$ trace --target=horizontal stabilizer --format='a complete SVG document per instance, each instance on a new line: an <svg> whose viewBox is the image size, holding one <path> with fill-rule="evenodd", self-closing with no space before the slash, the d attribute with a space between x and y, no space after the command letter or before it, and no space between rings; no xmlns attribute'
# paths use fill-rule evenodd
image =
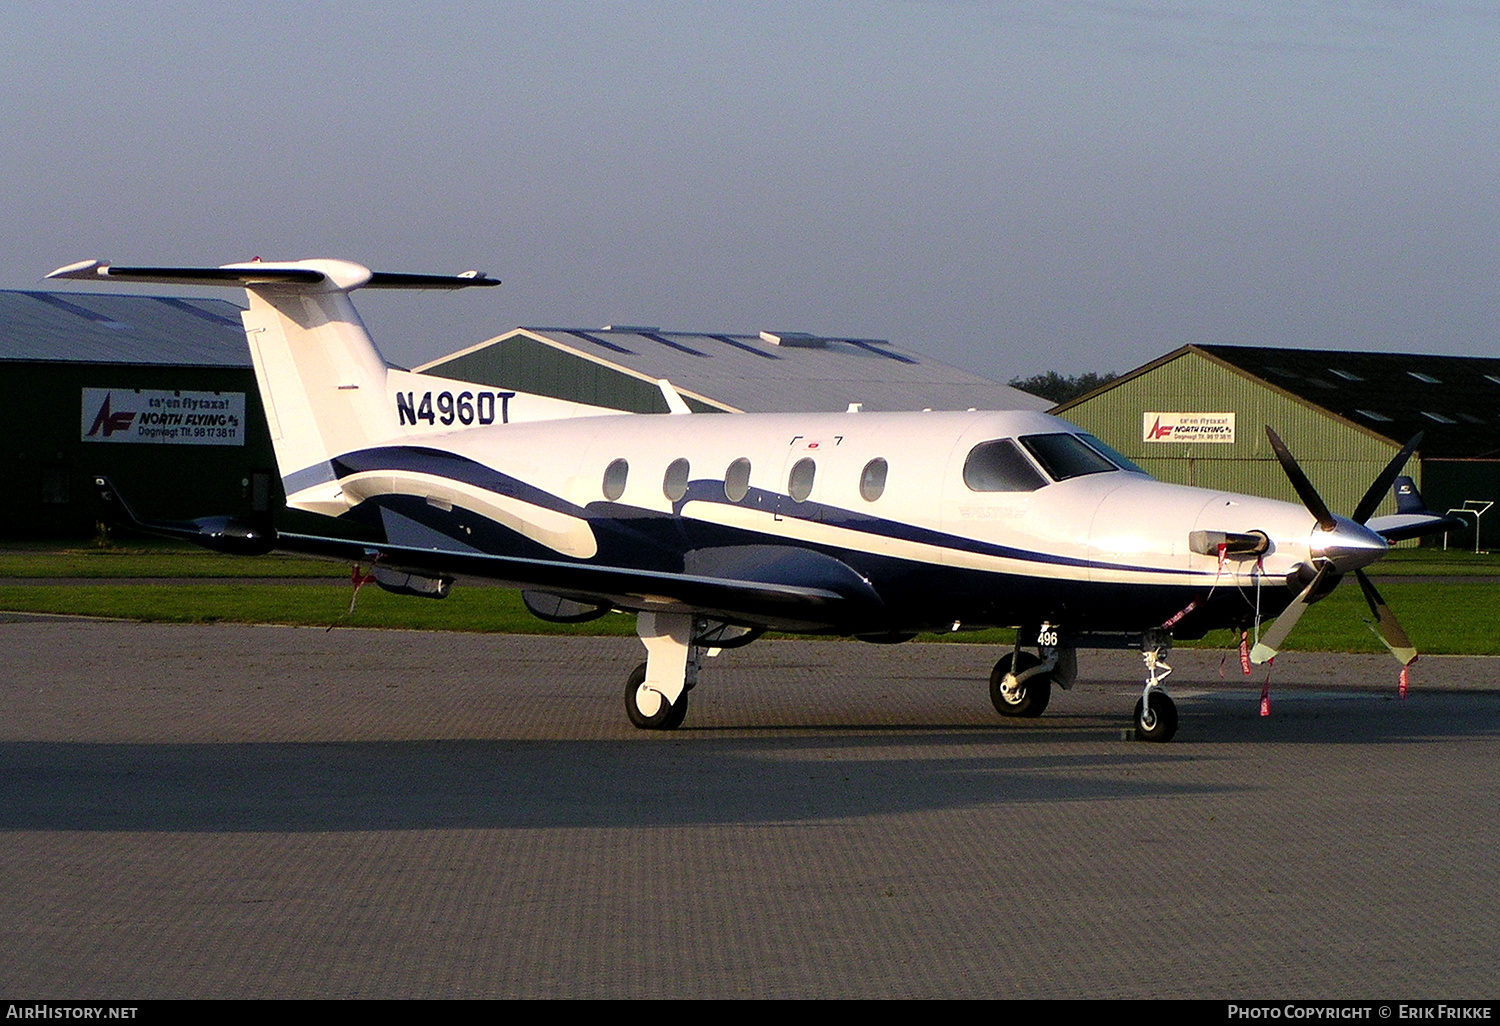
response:
<svg viewBox="0 0 1500 1026"><path fill-rule="evenodd" d="M62 267L46 275L48 279L102 280L167 284L206 285L239 287L276 286L347 290L358 288L442 289L496 286L500 281L475 271L454 275L437 275L377 272L348 261L330 260L311 260L288 262L251 262L213 267L150 267L118 266L95 260L88 260Z"/></svg>

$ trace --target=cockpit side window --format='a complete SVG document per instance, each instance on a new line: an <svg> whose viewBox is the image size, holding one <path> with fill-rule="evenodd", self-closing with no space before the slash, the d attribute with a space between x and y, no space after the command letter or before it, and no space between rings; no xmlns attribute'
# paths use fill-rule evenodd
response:
<svg viewBox="0 0 1500 1026"><path fill-rule="evenodd" d="M1043 487L1047 482L1034 468L1012 439L999 439L980 443L971 450L965 462L963 476L965 483L971 490L979 492L1030 492Z"/></svg>
<svg viewBox="0 0 1500 1026"><path fill-rule="evenodd" d="M1071 432L1022 436L1020 442L1036 459L1049 476L1058 482L1085 475L1116 471L1118 467Z"/></svg>

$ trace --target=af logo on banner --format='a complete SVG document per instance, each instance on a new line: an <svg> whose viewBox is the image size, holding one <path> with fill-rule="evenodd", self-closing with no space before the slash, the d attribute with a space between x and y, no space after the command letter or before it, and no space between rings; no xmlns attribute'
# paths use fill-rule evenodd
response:
<svg viewBox="0 0 1500 1026"><path fill-rule="evenodd" d="M1235 440L1235 413L1164 412L1148 411L1143 414L1143 441L1150 443L1199 443L1232 444Z"/></svg>
<svg viewBox="0 0 1500 1026"><path fill-rule="evenodd" d="M243 446L245 434L245 392L201 392L84 388L82 395L82 441L103 442Z"/></svg>

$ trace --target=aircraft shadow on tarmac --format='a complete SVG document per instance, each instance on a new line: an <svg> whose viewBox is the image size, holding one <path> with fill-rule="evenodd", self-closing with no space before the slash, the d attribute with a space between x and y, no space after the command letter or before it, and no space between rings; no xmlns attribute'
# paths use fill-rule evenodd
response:
<svg viewBox="0 0 1500 1026"><path fill-rule="evenodd" d="M167 831L308 831L653 826L822 820L1013 803L1112 800L1218 791L1197 781L1165 782L1121 772L1145 764L1158 766L1186 757L1144 752L1112 755L1001 756L954 751L949 742L968 738L922 732L919 736L799 739L711 739L699 744L643 744L633 741L450 741L210 744L115 744L9 743L0 745L0 830ZM920 757L891 751L914 742L926 749Z"/></svg>
<svg viewBox="0 0 1500 1026"><path fill-rule="evenodd" d="M1218 700L1185 702L1185 745L1169 749L1120 741L1092 749L1110 736L1098 717L1058 717L1048 729L865 726L683 731L671 737L616 740L483 740L121 744L14 741L0 745L0 830L266 832L641 826L810 821L1025 803L1137 800L1240 790L1239 785L1209 781L1211 764L1240 757L1246 744L1409 744L1494 734L1500 725L1500 696L1488 692L1423 696L1402 704L1367 695L1282 697L1277 715L1267 720Z"/></svg>

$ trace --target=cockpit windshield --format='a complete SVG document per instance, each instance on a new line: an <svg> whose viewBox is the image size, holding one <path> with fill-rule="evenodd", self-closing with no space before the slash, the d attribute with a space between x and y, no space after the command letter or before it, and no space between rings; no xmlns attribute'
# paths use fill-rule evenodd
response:
<svg viewBox="0 0 1500 1026"><path fill-rule="evenodd" d="M1020 436L1017 440L1002 438L979 443L971 449L965 462L963 476L966 485L975 492L1031 492L1048 485L1047 476L1057 482L1092 474L1122 471L1149 476L1146 471L1091 434L1059 433ZM1036 471L1033 461L1045 471L1046 477Z"/></svg>
<svg viewBox="0 0 1500 1026"><path fill-rule="evenodd" d="M1086 475L1115 471L1119 469L1115 464L1076 435L1068 433L1021 436L1020 442L1054 481L1062 481Z"/></svg>

